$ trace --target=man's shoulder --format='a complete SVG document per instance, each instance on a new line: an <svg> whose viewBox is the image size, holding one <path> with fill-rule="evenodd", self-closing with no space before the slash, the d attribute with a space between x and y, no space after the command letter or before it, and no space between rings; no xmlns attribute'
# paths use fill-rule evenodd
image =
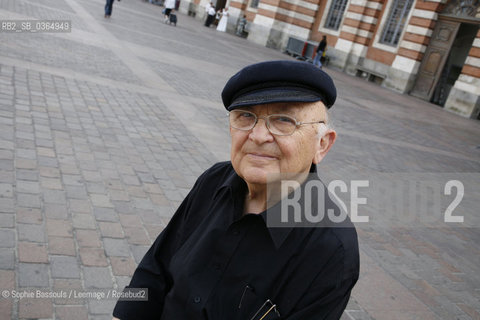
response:
<svg viewBox="0 0 480 320"><path fill-rule="evenodd" d="M197 183L209 183L216 184L214 183L220 184L233 174L235 173L230 161L220 162L216 163L202 173L202 175L198 178Z"/></svg>
<svg viewBox="0 0 480 320"><path fill-rule="evenodd" d="M354 250L358 251L358 238L357 234L356 229L352 223L348 226L336 227L330 227L330 231L332 235L336 238L339 244L346 250L350 251Z"/></svg>
<svg viewBox="0 0 480 320"><path fill-rule="evenodd" d="M212 176L222 176L226 174L230 174L234 172L233 166L232 165L230 161L224 161L222 162L218 162L213 165L205 171L203 175Z"/></svg>
<svg viewBox="0 0 480 320"><path fill-rule="evenodd" d="M358 274L359 270L359 253L358 238L356 230L353 224L347 225L349 226L344 225L341 227L331 227L327 228L328 232L331 236L329 238L332 246L341 252L343 256L344 267L344 271L348 274Z"/></svg>

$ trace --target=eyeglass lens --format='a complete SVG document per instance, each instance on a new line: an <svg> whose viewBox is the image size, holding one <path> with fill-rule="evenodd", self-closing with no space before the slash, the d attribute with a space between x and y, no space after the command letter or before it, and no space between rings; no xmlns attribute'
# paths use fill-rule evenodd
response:
<svg viewBox="0 0 480 320"><path fill-rule="evenodd" d="M267 123L267 127L272 134L284 135L288 135L293 133L296 127L296 121L294 118L284 115L268 115L270 116L263 117ZM257 116L253 113L246 111L239 110L235 110L230 112L230 124L233 128L241 130L251 130L255 125L257 121Z"/></svg>

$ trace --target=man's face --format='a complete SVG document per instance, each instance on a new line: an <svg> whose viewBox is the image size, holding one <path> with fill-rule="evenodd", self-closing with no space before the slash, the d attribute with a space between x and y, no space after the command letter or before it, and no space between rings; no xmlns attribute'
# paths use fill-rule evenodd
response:
<svg viewBox="0 0 480 320"><path fill-rule="evenodd" d="M321 124L306 124L298 127L292 135L286 136L279 136L271 134L266 126L265 120L259 118L274 114L285 114L293 117L300 122L325 121L326 111L322 101L312 103L278 103L241 108L241 110L251 111L257 115L258 121L253 129L246 131L230 128L231 139L231 162L236 172L249 184L267 184L267 175L282 173L308 173L312 163L319 163L335 140L335 132L331 138L327 132L327 145L319 139L318 134Z"/></svg>

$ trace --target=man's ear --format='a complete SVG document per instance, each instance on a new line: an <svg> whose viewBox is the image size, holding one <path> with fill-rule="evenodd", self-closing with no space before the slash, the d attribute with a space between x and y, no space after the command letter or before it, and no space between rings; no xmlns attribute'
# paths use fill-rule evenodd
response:
<svg viewBox="0 0 480 320"><path fill-rule="evenodd" d="M318 164L326 155L335 142L337 134L334 130L327 130L323 136L319 139L317 146L317 148L313 161L314 164Z"/></svg>

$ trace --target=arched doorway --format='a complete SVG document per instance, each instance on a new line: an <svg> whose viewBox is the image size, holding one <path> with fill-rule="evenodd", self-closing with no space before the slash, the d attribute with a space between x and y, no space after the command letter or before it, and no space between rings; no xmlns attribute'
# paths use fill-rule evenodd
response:
<svg viewBox="0 0 480 320"><path fill-rule="evenodd" d="M215 4L215 7L216 11L223 9L226 6L227 0L217 0Z"/></svg>
<svg viewBox="0 0 480 320"><path fill-rule="evenodd" d="M461 23L460 26L445 63L439 76L439 80L429 101L440 106L444 106L451 89L458 78L464 65L470 49L478 31L479 27L473 24Z"/></svg>
<svg viewBox="0 0 480 320"><path fill-rule="evenodd" d="M440 15L433 32L428 46L418 72L415 84L410 94L417 97L431 102L441 106L444 105L450 91L459 76L479 28L480 22L477 11L480 6L480 0L451 0Z"/></svg>

